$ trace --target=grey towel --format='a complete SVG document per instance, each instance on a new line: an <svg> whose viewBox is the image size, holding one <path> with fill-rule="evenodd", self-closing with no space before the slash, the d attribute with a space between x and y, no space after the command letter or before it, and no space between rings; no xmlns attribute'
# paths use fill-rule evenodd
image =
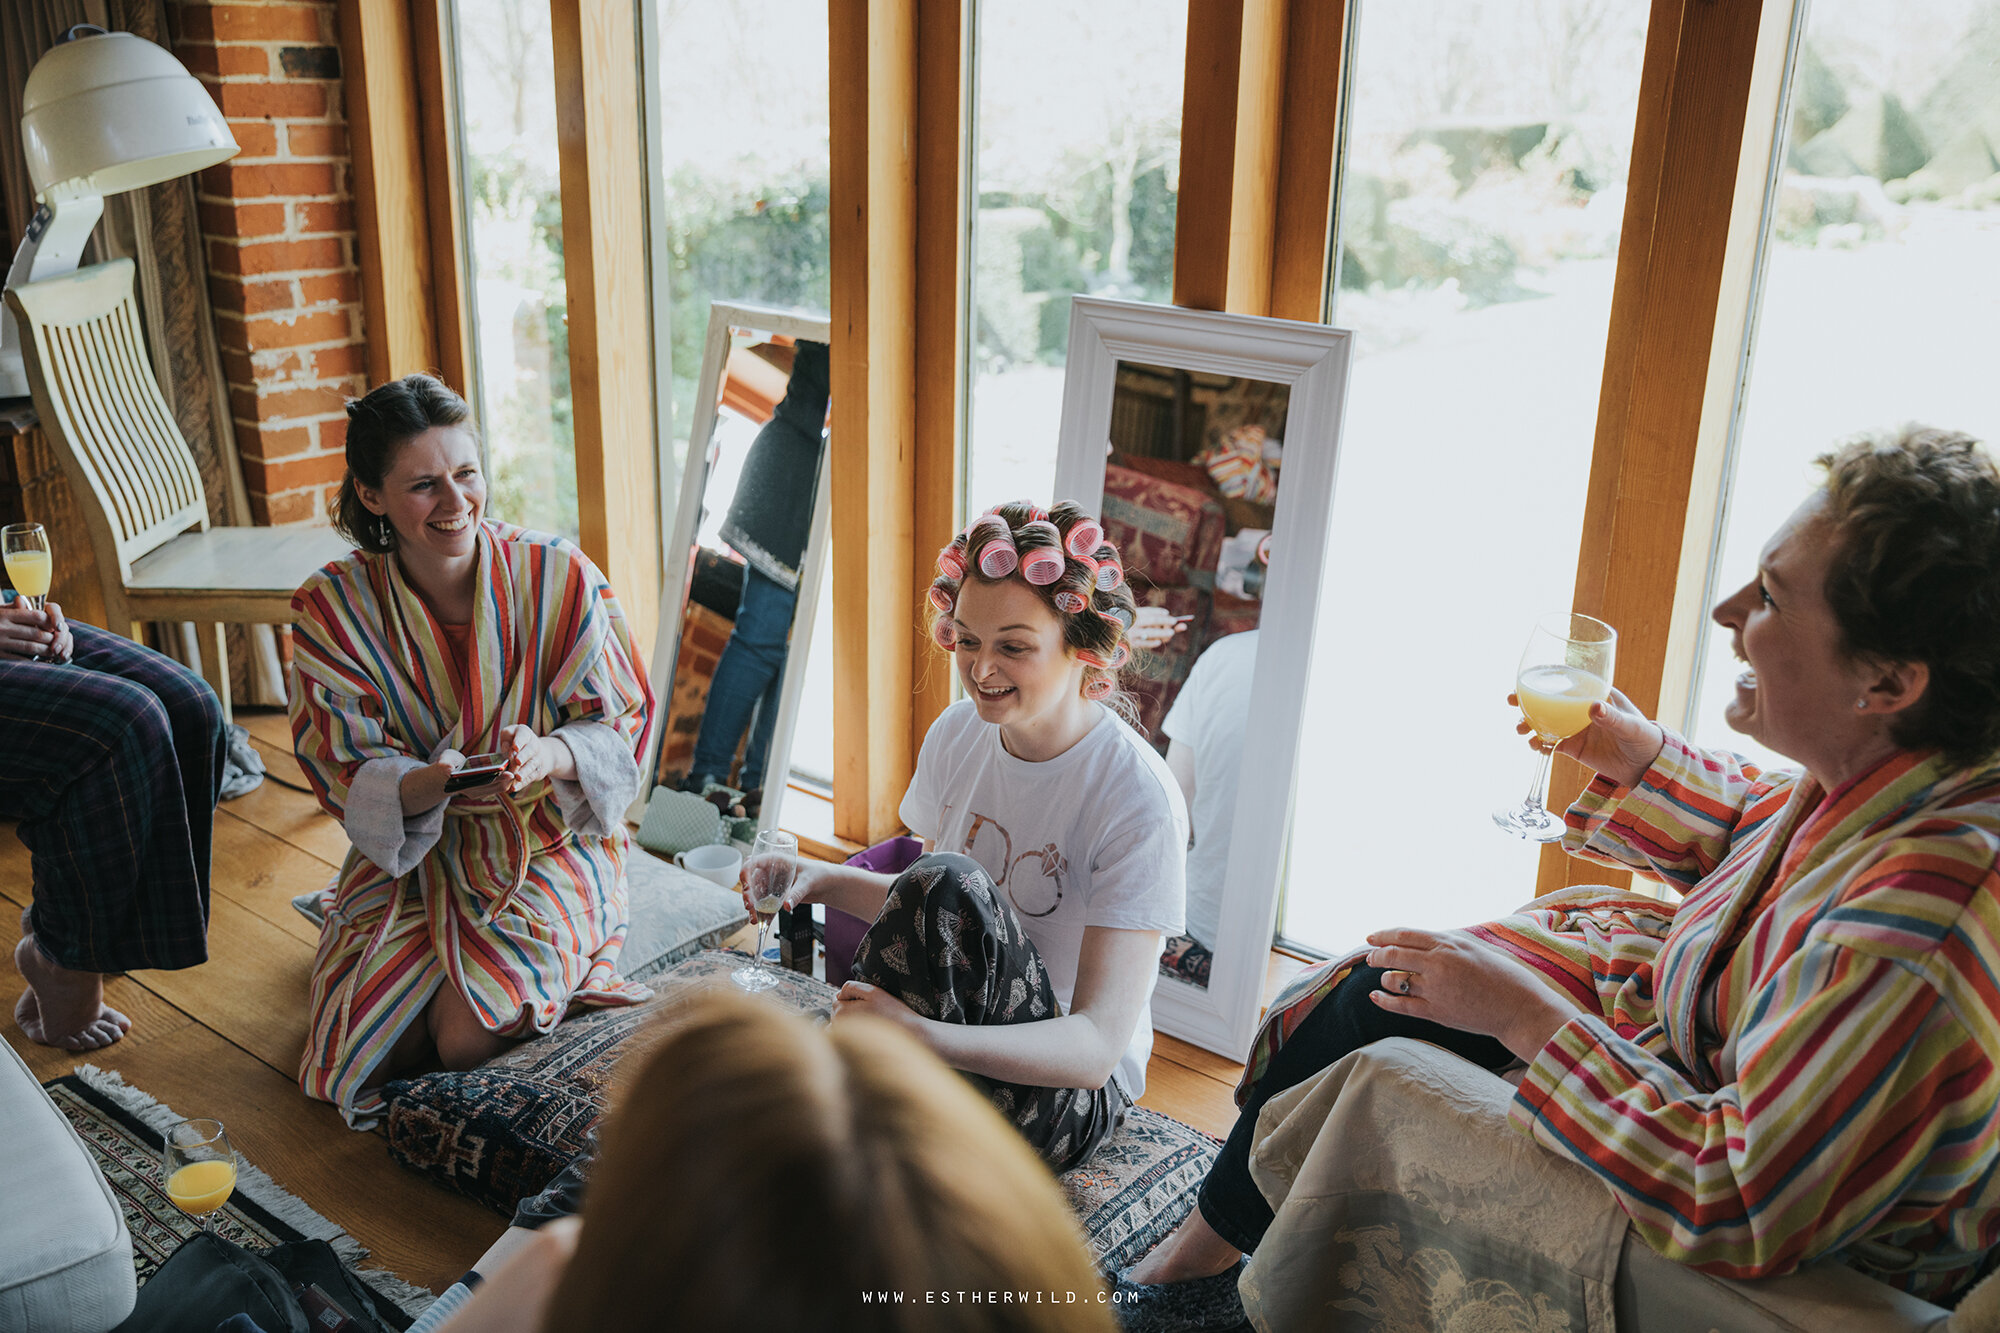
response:
<svg viewBox="0 0 2000 1333"><path fill-rule="evenodd" d="M219 799L230 800L244 795L261 785L266 772L264 763L250 741L248 731L241 726L230 724L227 729L226 755Z"/></svg>

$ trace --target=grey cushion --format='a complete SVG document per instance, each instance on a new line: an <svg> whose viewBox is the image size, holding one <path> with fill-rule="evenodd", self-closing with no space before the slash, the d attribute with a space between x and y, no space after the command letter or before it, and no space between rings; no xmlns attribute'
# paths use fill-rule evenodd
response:
<svg viewBox="0 0 2000 1333"><path fill-rule="evenodd" d="M738 894L633 847L627 854L627 875L630 898L630 929L619 962L619 971L629 979L644 981L703 950L714 948L749 921ZM292 898L293 906L316 925L324 922L321 888Z"/></svg>
<svg viewBox="0 0 2000 1333"><path fill-rule="evenodd" d="M7 1205L0 1208L0 1329L31 1329L41 1333L104 1333L124 1320L135 1303L136 1283L131 1244L122 1211L85 1145L7 1041L0 1042L0 1179L5 1179Z"/></svg>

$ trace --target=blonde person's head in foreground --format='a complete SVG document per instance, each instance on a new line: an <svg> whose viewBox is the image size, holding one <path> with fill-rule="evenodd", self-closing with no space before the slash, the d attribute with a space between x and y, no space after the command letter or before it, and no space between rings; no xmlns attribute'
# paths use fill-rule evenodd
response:
<svg viewBox="0 0 2000 1333"><path fill-rule="evenodd" d="M887 1024L863 1020L823 1030L768 1003L714 991L689 1002L622 1085L602 1130L574 1246L542 1314L542 1333L583 1333L587 1330L1112 1330L1116 1325L1070 1209L1046 1168L982 1097L917 1042Z"/></svg>

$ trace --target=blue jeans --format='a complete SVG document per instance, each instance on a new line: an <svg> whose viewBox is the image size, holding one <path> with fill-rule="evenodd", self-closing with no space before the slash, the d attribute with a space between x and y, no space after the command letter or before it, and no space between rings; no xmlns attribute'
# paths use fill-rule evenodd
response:
<svg viewBox="0 0 2000 1333"><path fill-rule="evenodd" d="M765 767L774 731L797 593L748 566L732 631L716 668L696 745L691 775L727 781L737 746L755 714L755 724L736 785L746 791L763 785Z"/></svg>

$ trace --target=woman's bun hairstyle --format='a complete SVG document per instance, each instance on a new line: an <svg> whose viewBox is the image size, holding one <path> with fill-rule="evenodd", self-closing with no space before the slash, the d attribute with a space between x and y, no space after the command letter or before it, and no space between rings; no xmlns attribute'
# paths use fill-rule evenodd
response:
<svg viewBox="0 0 2000 1333"><path fill-rule="evenodd" d="M1092 700L1110 700L1130 721L1136 712L1117 690L1117 672L1132 656L1125 636L1136 618L1136 603L1115 547L1104 539L1102 523L1071 502L1061 502L1047 512L1024 500L994 507L976 519L937 555L939 575L927 592L933 641L949 652L955 643L952 621L959 593L967 580L993 583L1016 577L1039 594L1063 624L1065 646L1086 665L1083 694Z"/></svg>

